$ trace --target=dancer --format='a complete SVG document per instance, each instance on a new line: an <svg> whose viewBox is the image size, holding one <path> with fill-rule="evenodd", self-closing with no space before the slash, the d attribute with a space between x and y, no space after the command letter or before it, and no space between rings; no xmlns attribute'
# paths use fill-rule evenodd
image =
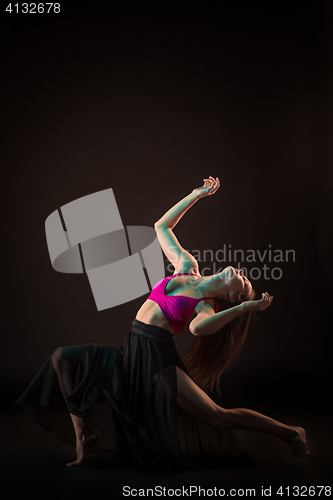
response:
<svg viewBox="0 0 333 500"><path fill-rule="evenodd" d="M181 246L172 229L190 207L200 199L214 194L220 187L220 179L209 176L201 187L195 189L162 216L154 225L163 252L174 267L174 274L159 281L138 311L122 347L93 344L62 347L55 350L27 389L16 402L23 405L28 413L37 405L58 407L65 404L73 423L76 439L76 459L67 466L81 465L89 451L99 440L99 432L91 427L88 418L90 406L109 400L112 406L115 458L122 464L179 467L181 460L178 425L180 421L179 411L186 418L191 418L195 424L183 428L183 439L187 440L187 433L194 428L199 450L205 450L204 435L199 432L200 422L221 438L221 432L235 428L271 434L285 441L291 448L295 456L295 465L307 465L310 456L304 428L284 424L252 410L242 408L226 409L216 404L206 393L214 389L221 395L219 382L222 373L236 361L244 342L252 312L264 311L274 299L266 291L258 301L251 283L242 270L229 266L213 276L201 276L197 260ZM187 327L196 339L183 362L178 355L173 337ZM61 392L61 404L58 396ZM188 442L193 441L193 434Z"/></svg>

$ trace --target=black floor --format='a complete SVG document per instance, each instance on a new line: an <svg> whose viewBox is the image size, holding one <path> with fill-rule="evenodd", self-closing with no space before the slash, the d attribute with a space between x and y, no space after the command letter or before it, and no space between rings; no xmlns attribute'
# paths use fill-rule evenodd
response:
<svg viewBox="0 0 333 500"><path fill-rule="evenodd" d="M317 498L327 498L330 490L320 490L321 486L332 485L333 471L332 447L333 439L332 418L326 415L294 413L274 415L279 420L300 425L306 429L312 459L309 465L301 468L292 466L293 458L286 444L274 437L237 430L236 434L243 447L252 454L259 466L249 468L208 465L197 467L185 467L180 471L169 473L152 472L144 469L125 470L118 467L114 469L101 464L94 455L89 455L84 466L73 468L66 467L66 463L75 458L75 450L69 445L59 442L53 434L45 431L23 414L12 414L0 415L2 434L2 442L0 455L1 465L1 485L7 489L11 498L15 495L43 498L66 499L89 499L147 498L167 498L180 496L186 498L220 498L224 495L237 498L244 497L258 497L285 498L299 496ZM132 491L132 496L126 496L125 486L138 491ZM189 490L191 486L198 488L197 492ZM157 488L154 493L146 488ZM204 489L199 496L199 487ZM238 490L238 495L231 488ZM284 492L283 497L277 492Z"/></svg>
<svg viewBox="0 0 333 500"><path fill-rule="evenodd" d="M333 482L333 466L332 449L333 437L332 416L303 411L299 412L278 414L274 411L274 418L306 428L312 460L309 465L301 468L292 466L293 457L285 443L273 437L262 434L236 430L236 435L245 450L251 453L259 466L250 468L209 465L185 467L176 472L168 473L154 472L141 469L124 470L118 467L113 469L100 463L97 456L89 455L84 466L73 468L66 467L66 463L75 458L75 450L69 445L59 442L53 434L45 431L23 414L0 414L0 420L2 433L0 457L1 463L1 487L8 492L5 498L11 498L15 495L26 496L33 498L77 499L160 498L220 498L224 495L235 498L250 497L262 498L266 496L277 499L301 497L328 498L331 490L319 488L323 486L331 486ZM125 486L132 489L132 496L126 495ZM154 493L146 489L160 487ZM203 488L199 496L199 487Z"/></svg>

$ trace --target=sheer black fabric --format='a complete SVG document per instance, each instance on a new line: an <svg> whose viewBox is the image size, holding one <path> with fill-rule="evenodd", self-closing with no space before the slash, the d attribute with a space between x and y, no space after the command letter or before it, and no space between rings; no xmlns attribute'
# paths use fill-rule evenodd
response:
<svg viewBox="0 0 333 500"><path fill-rule="evenodd" d="M211 461L219 463L253 465L252 459L240 446L231 429L215 429L197 420L182 410L176 402L177 381L176 366L188 373L178 354L172 334L163 328L143 323L135 319L130 330L125 337L124 346L114 346L87 344L57 349L48 359L26 390L16 402L24 407L25 412L46 429L53 432L60 440L75 446L75 435L69 412L80 417L89 416L89 424L100 432L100 439L89 451L93 454L103 456L104 463L126 466L144 466L148 468L169 469L179 468L182 463L197 463Z"/></svg>

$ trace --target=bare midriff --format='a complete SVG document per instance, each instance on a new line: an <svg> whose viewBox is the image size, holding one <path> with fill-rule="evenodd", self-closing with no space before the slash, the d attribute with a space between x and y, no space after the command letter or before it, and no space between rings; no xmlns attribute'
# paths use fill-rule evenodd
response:
<svg viewBox="0 0 333 500"><path fill-rule="evenodd" d="M175 333L168 321L166 319L158 304L150 299L147 299L138 311L135 319L147 324L154 325L158 326L167 330L173 334Z"/></svg>

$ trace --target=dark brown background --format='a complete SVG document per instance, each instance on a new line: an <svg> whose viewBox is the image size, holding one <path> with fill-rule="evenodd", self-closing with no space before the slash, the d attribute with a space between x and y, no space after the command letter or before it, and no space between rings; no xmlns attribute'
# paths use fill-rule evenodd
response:
<svg viewBox="0 0 333 500"><path fill-rule="evenodd" d="M272 407L332 408L327 394L330 372L332 281L331 122L332 96L329 2L267 2L265 6L243 2L167 2L155 4L122 2L120 7L101 2L65 2L60 16L5 15L2 19L2 161L3 311L1 355L2 412L22 411L13 404L56 346L94 342L112 345L121 344L141 303L148 295L112 309L98 312L86 276L57 273L52 269L46 243L44 224L47 216L61 205L112 186L124 225L151 225L209 175L220 177L221 187L216 195L200 201L178 223L174 233L188 250L220 249L231 244L233 249L289 249L295 249L296 261L279 264L284 272L281 280L252 280L258 294L266 290L275 297L272 307L260 315L260 323L253 323L239 361L222 379L225 406ZM186 332L175 339L182 356L194 339Z"/></svg>

